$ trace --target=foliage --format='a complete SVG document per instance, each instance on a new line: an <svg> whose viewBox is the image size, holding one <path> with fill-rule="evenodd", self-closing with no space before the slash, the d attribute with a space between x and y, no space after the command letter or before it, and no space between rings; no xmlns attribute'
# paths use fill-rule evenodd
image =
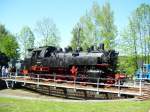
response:
<svg viewBox="0 0 150 112"><path fill-rule="evenodd" d="M45 112L66 112L148 112L150 108L150 101L122 101L98 102L93 102L83 101L76 103L78 102L66 102L50 101L32 100L19 99L9 98L2 98L1 96L0 101L1 106L0 111L3 112L42 112L40 111Z"/></svg>
<svg viewBox="0 0 150 112"><path fill-rule="evenodd" d="M129 74L131 70L133 73L137 70L138 66L140 66L144 63L149 63L150 47L150 23L150 5L146 4L141 4L131 15L129 18L129 22L127 28L125 28L121 36L120 46L120 50L122 54L127 56L129 61L124 60L120 60L122 64L122 66L125 65L130 65L126 70Z"/></svg>
<svg viewBox="0 0 150 112"><path fill-rule="evenodd" d="M116 26L114 25L113 14L113 10L112 12L109 3L106 3L101 9L97 2L94 2L92 7L90 11L85 13L87 14L83 16L82 16L79 21L75 26L72 31L73 37L71 42L71 46L74 48L80 47L78 45L84 49L85 50L89 47L93 45L97 46L100 43L104 43L106 49L110 49L114 48L115 44L116 30ZM78 40L80 40L79 43L80 41L79 45L77 42L78 42ZM82 30L79 32L78 28ZM79 36L80 34L80 38Z"/></svg>
<svg viewBox="0 0 150 112"><path fill-rule="evenodd" d="M34 46L34 42L35 38L33 33L30 28L31 27L25 26L21 29L21 30L18 36L18 39L20 46L22 58L23 57L27 55L27 49L35 47Z"/></svg>
<svg viewBox="0 0 150 112"><path fill-rule="evenodd" d="M93 31L94 27L93 22L92 24L91 17L89 15L85 15L87 16L84 16L80 18L80 22L76 25L72 31L73 37L71 41L71 47L72 45L73 49L76 49L77 47L81 47L84 49L82 50L87 50L87 49L90 45L94 44L93 38L92 40L93 34L91 32Z"/></svg>
<svg viewBox="0 0 150 112"><path fill-rule="evenodd" d="M8 33L8 31L6 30L4 25L0 24L0 38L2 38L2 35L7 35Z"/></svg>
<svg viewBox="0 0 150 112"><path fill-rule="evenodd" d="M18 44L16 40L15 36L14 36L7 31L4 25L0 25L0 51L4 53L10 58L14 58L18 57L19 53L18 55L17 48L18 50Z"/></svg>
<svg viewBox="0 0 150 112"><path fill-rule="evenodd" d="M103 43L105 44L105 48L107 49L111 49L115 47L115 39L117 35L117 29L115 25L114 24L114 15L112 10L111 12L110 4L108 3L106 3L102 8L100 19L101 23L100 21L101 29L101 37L102 37L104 38Z"/></svg>
<svg viewBox="0 0 150 112"><path fill-rule="evenodd" d="M37 22L36 25L36 29L35 29L38 34L40 40L41 37L43 39L39 41L42 42L42 46L50 46L50 45L54 46L58 46L59 44L60 39L59 32L56 26L56 25L51 19L47 18L43 18L43 19Z"/></svg>
<svg viewBox="0 0 150 112"><path fill-rule="evenodd" d="M119 56L118 61L118 70L122 73L124 73L128 75L129 76L133 76L135 72L136 68L135 64L134 66L135 62L133 61L134 59L134 57L132 56Z"/></svg>

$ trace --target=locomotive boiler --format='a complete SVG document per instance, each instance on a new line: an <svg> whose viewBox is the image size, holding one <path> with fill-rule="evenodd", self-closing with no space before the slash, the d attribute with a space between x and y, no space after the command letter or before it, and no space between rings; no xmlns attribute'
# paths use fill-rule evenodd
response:
<svg viewBox="0 0 150 112"><path fill-rule="evenodd" d="M117 62L118 52L117 52L114 50L108 50L108 51L104 49L104 44L100 44L98 48L96 50L93 46L87 50L87 52L84 51L80 48L75 51L73 51L71 47L65 48L64 52L61 48L59 48L52 46L41 47L33 49L29 49L28 51L29 53L27 57L25 59L23 65L24 67L28 72L29 73L39 74L41 77L46 76L49 74L55 74L61 76L56 78L64 79L64 77L65 76L71 76L77 80L84 81L95 82L95 79L98 78L115 78L115 73ZM65 79L69 80L73 80L72 79L68 78L65 78Z"/></svg>

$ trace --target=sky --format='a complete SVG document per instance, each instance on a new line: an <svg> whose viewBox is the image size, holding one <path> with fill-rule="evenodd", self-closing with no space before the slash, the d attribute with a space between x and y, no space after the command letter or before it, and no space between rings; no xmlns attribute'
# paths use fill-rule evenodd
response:
<svg viewBox="0 0 150 112"><path fill-rule="evenodd" d="M150 0L0 0L0 23L4 25L12 34L16 34L19 33L24 26L29 26L33 32L36 26L36 22L44 18L51 18L54 22L59 30L61 39L60 47L65 47L69 45L72 37L71 32L74 26L79 20L81 16L85 15L86 11L90 10L94 1L98 2L100 6L104 5L105 2L109 2L111 6L111 8L114 12L114 16L115 24L118 28L118 32L121 32L128 22L128 19L131 14L141 3L145 3L150 4Z"/></svg>

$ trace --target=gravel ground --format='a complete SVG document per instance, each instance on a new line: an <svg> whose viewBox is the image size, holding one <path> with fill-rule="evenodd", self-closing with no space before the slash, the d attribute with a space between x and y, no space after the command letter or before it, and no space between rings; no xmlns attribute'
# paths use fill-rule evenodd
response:
<svg viewBox="0 0 150 112"><path fill-rule="evenodd" d="M25 99L34 100L32 99L37 100L51 101L66 102L105 102L116 101L120 101L124 100L125 102L125 100L130 101L128 100L135 101L135 99L129 99L113 100L79 100L67 99L58 97L50 96L43 95L39 93L33 92L28 90L22 89L2 89L4 90L0 90L0 97L16 98L19 99Z"/></svg>

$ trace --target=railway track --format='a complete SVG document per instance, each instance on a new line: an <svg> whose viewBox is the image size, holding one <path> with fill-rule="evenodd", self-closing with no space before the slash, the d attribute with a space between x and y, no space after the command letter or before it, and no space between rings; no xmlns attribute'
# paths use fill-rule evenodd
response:
<svg viewBox="0 0 150 112"><path fill-rule="evenodd" d="M97 93L97 92L82 90L78 90L74 91L73 89L69 89L58 87L54 88L56 87L41 86L37 87L38 86L30 84L28 85L28 84L23 87L30 89L31 90L33 90L40 93L52 96L56 96L66 98L81 99L103 99L101 100L108 99L114 99L127 98L131 98L134 96L128 95L123 95L120 97L118 97L118 95L114 93L102 92L98 94Z"/></svg>

